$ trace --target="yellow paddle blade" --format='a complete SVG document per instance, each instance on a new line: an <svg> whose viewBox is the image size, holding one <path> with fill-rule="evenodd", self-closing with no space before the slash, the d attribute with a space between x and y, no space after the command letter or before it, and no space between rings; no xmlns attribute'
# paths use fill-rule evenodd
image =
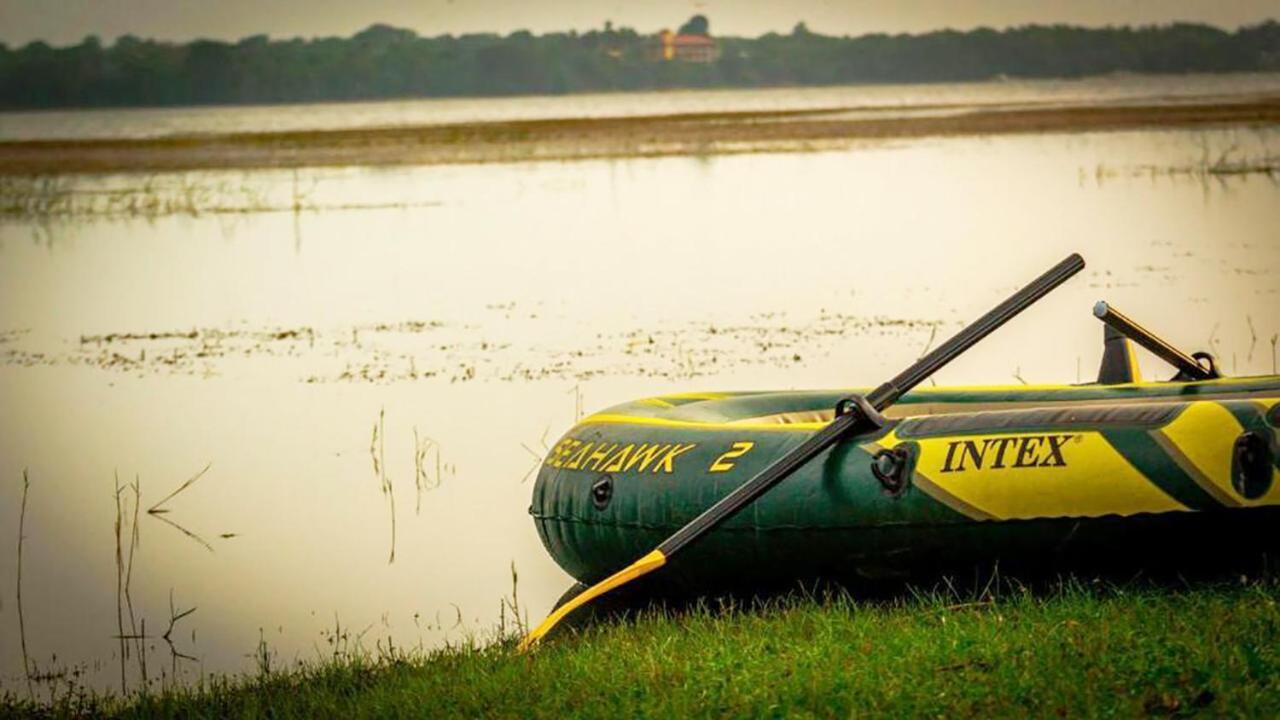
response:
<svg viewBox="0 0 1280 720"><path fill-rule="evenodd" d="M531 648L566 616L574 610L596 598L620 586L624 585L661 567L666 564L666 557L660 550L654 550L632 564L584 591L557 609L523 639L517 647L518 652L526 652Z"/></svg>

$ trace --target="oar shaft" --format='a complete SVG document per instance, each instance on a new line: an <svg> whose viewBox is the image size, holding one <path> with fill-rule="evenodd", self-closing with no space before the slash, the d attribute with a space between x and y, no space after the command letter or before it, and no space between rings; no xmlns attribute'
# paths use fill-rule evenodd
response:
<svg viewBox="0 0 1280 720"><path fill-rule="evenodd" d="M1085 267L1085 263L1081 255L1073 253L1000 304L969 325L891 380L881 385L867 395L868 402L878 410L883 410L904 394L995 330Z"/></svg>
<svg viewBox="0 0 1280 720"><path fill-rule="evenodd" d="M1094 307L1093 311L1096 317L1166 362L1182 371L1185 375L1198 380L1212 379L1214 376L1194 359L1166 342L1125 315L1104 301L1099 301Z"/></svg>
<svg viewBox="0 0 1280 720"><path fill-rule="evenodd" d="M875 410L883 410L905 393L1072 276L1085 266L1080 254L1072 254L888 382L881 385L866 397ZM868 429L862 426L867 420L861 413L853 412L840 416L796 447L773 462L757 475L731 492L663 542L657 549L668 559L733 516L790 474L847 435Z"/></svg>

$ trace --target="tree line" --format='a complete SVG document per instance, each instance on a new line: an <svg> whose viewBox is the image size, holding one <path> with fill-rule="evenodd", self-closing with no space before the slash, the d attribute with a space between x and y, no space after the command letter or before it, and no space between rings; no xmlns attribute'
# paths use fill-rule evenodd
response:
<svg viewBox="0 0 1280 720"><path fill-rule="evenodd" d="M1159 26L1090 28L1059 25L890 35L830 36L810 31L802 22L787 34L771 33L755 38L719 37L719 59L706 64L654 60L653 36L606 24L603 29L584 32L445 35L427 38L405 29L376 24L348 38L274 39L259 34L233 43L207 40L176 43L122 36L108 47L92 35L76 45L55 48L39 40L14 49L0 44L0 109L272 103L396 98L538 94L680 88L973 81L997 78L1070 78L1119 72L1160 73L1280 71L1280 23L1268 21L1230 31L1202 24L1179 23ZM696 17L690 20L705 32L708 24Z"/></svg>

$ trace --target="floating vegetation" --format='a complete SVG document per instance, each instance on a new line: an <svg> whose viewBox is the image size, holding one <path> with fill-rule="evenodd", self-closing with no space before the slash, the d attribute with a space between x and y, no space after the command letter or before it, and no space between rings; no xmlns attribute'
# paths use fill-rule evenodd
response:
<svg viewBox="0 0 1280 720"><path fill-rule="evenodd" d="M0 330L0 344L8 343L18 339L30 333L29 329L18 329L16 330Z"/></svg>
<svg viewBox="0 0 1280 720"><path fill-rule="evenodd" d="M484 381L515 382L548 379L581 381L602 376L628 376L690 379L743 367L764 366L791 368L809 358L824 356L850 337L874 334L911 340L940 331L941 320L855 315L822 311L815 317L790 319L784 312L749 318L737 324L715 324L699 321L653 327L609 327L557 344L531 338L527 324L555 319L503 317L479 325L413 320L322 330L307 326L230 329L205 328L143 332L129 331L83 336L57 351L25 345L19 336L0 347L0 364L24 366L81 365L142 376L160 374L211 377L221 375L242 361L268 360L281 364L304 383L390 383L432 380L453 383ZM575 416L582 417L581 397L575 399Z"/></svg>
<svg viewBox="0 0 1280 720"><path fill-rule="evenodd" d="M1255 149L1251 151L1243 149L1238 141L1223 148L1215 148L1207 135L1202 135L1199 140L1200 153L1197 160L1180 164L1144 164L1125 167L1116 167L1100 164L1095 167L1092 174L1096 184L1101 185L1107 180L1122 177L1173 178L1190 178L1205 184L1212 180L1222 184L1233 178L1242 178L1250 176L1261 176L1280 181L1280 150L1273 147L1272 137L1259 132ZM1080 175L1082 182L1087 174L1085 168L1080 168Z"/></svg>
<svg viewBox="0 0 1280 720"><path fill-rule="evenodd" d="M694 379L751 367L794 368L840 351L851 338L886 338L892 342L927 349L948 332L946 320L902 318L821 312L814 316L793 318L782 312L750 317L738 323L688 322L626 328L611 326L555 342L530 331L530 323L555 322L555 318L504 318L477 325L415 320L323 329L310 327L221 329L211 328L87 335L60 345L36 345L21 333L0 344L0 366L84 366L136 376L173 375L209 378L242 372L257 373L267 369L306 384L441 382L451 383L566 380L578 383L598 377L632 377ZM1253 327L1254 319L1241 317L1240 322L1249 326L1241 349L1250 365L1266 362L1249 349L1250 339L1274 332L1274 327ZM1090 287L1101 289L1130 287L1105 273L1090 278ZM417 437L414 451L434 452L427 439ZM582 398L574 397L575 418L583 416ZM1221 353L1213 336L1205 349Z"/></svg>
<svg viewBox="0 0 1280 720"><path fill-rule="evenodd" d="M149 176L139 183L118 186L81 180L63 175L0 177L0 215L21 219L45 219L71 217L105 217L150 219L175 215L197 216L216 213L265 211L271 209L261 188L244 184L236 185L227 180L199 180L189 174Z"/></svg>
<svg viewBox="0 0 1280 720"><path fill-rule="evenodd" d="M1195 164L1165 168L1150 166L1139 169L1139 174L1154 175L1162 172L1167 175L1180 175L1203 179L1213 178L1222 179L1237 176L1262 175L1274 179L1280 179L1280 153L1266 152L1255 155L1240 155L1237 147L1233 146L1223 151L1211 162L1207 156Z"/></svg>

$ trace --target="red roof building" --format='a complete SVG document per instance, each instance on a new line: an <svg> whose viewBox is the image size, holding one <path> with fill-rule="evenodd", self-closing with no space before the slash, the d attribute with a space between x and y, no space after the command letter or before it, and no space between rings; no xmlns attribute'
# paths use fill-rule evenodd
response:
<svg viewBox="0 0 1280 720"><path fill-rule="evenodd" d="M650 59L666 61L676 60L690 62L709 63L719 59L720 51L717 41L709 36L701 35L676 34L664 29L656 37L650 53Z"/></svg>

